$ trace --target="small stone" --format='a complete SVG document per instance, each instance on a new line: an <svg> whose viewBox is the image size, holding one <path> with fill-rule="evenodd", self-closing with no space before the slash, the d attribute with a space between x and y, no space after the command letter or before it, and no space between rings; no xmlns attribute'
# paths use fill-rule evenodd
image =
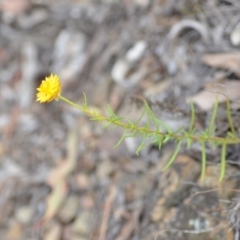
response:
<svg viewBox="0 0 240 240"><path fill-rule="evenodd" d="M72 232L75 233L83 235L88 235L86 234L90 231L92 219L92 216L90 211L83 211L79 213L79 215L75 221L72 226Z"/></svg>
<svg viewBox="0 0 240 240"><path fill-rule="evenodd" d="M112 69L111 74L113 80L120 84L122 84L122 83L124 80L126 76L130 69L130 64L124 59L119 59L114 65Z"/></svg>
<svg viewBox="0 0 240 240"><path fill-rule="evenodd" d="M129 49L126 55L126 59L130 62L133 63L131 62L136 62L141 59L144 53L146 48L147 48L147 43L144 41L139 41L130 49Z"/></svg>
<svg viewBox="0 0 240 240"><path fill-rule="evenodd" d="M23 224L27 224L30 223L31 220L33 216L33 209L31 207L27 206L23 206L18 209L17 210L15 214L15 217L17 221Z"/></svg>
<svg viewBox="0 0 240 240"><path fill-rule="evenodd" d="M59 219L63 222L66 223L70 222L76 215L77 214L77 210L79 205L79 198L75 196L71 196L68 198L67 199L62 208L58 214Z"/></svg>
<svg viewBox="0 0 240 240"><path fill-rule="evenodd" d="M237 25L233 30L230 35L230 39L232 44L234 45L232 46L239 46L240 44L240 23L237 24Z"/></svg>
<svg viewBox="0 0 240 240"><path fill-rule="evenodd" d="M131 71L134 64L141 59L147 47L147 43L144 41L138 41L133 47L129 49L124 58L118 59L114 65L111 72L112 79L123 87L127 88L135 85L140 81L145 73L145 71L140 69L140 70L129 75Z"/></svg>

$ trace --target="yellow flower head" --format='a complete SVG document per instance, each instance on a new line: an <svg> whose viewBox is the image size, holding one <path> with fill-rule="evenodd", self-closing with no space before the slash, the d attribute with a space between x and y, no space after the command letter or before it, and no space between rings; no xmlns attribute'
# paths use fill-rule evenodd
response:
<svg viewBox="0 0 240 240"><path fill-rule="evenodd" d="M55 75L51 74L50 76L45 78L45 81L44 79L38 89L37 97L37 101L38 101L41 103L46 102L50 102L55 99L57 100L61 93L61 84L58 75Z"/></svg>

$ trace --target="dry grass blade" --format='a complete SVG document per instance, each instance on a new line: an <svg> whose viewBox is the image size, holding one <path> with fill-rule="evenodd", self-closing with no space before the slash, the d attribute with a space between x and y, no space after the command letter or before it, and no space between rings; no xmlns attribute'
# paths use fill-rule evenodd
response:
<svg viewBox="0 0 240 240"><path fill-rule="evenodd" d="M231 71L239 76L240 76L240 54L238 53L221 53L217 54L205 54L202 58L202 62L207 65L212 67L219 68Z"/></svg>
<svg viewBox="0 0 240 240"><path fill-rule="evenodd" d="M110 216L111 211L113 204L114 201L116 196L117 190L114 186L111 186L105 203L103 216L102 223L100 229L100 233L99 240L104 240L106 239L106 235L108 223Z"/></svg>
<svg viewBox="0 0 240 240"><path fill-rule="evenodd" d="M48 221L53 217L54 217L58 210L61 205L65 199L67 191L66 178L73 170L76 164L77 156L77 135L76 131L71 130L68 135L67 144L67 159L54 169L53 169L48 178L47 183L51 186L52 190L51 194L48 196L47 200L47 204L46 211L40 222L40 223L44 223Z"/></svg>

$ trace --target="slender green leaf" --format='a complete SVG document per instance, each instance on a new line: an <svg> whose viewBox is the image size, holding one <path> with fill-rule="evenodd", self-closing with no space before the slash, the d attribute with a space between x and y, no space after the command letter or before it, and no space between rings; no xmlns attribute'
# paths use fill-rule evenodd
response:
<svg viewBox="0 0 240 240"><path fill-rule="evenodd" d="M172 131L170 127L166 125L166 124L159 119L156 119L156 121L160 124L158 125L162 127L168 132L166 133L172 134Z"/></svg>
<svg viewBox="0 0 240 240"><path fill-rule="evenodd" d="M125 119L129 125L128 128L131 129L135 127L134 123L127 119Z"/></svg>
<svg viewBox="0 0 240 240"><path fill-rule="evenodd" d="M180 128L173 132L172 131L172 135L176 135L180 132L184 130L183 126L182 128L181 126Z"/></svg>
<svg viewBox="0 0 240 240"><path fill-rule="evenodd" d="M84 100L83 107L83 108L85 111L88 107L86 95L83 91Z"/></svg>
<svg viewBox="0 0 240 240"><path fill-rule="evenodd" d="M146 133L142 138L142 141L140 145L136 151L137 156L139 152L140 151L142 150L144 145L146 141L147 135L146 137Z"/></svg>
<svg viewBox="0 0 240 240"><path fill-rule="evenodd" d="M112 122L107 122L103 125L103 129L104 128L108 127L111 123Z"/></svg>
<svg viewBox="0 0 240 240"><path fill-rule="evenodd" d="M221 153L221 166L220 173L220 177L219 181L221 182L223 179L225 174L226 164L226 145L227 144L223 143Z"/></svg>
<svg viewBox="0 0 240 240"><path fill-rule="evenodd" d="M162 135L157 135L156 138L157 136L158 144L158 148L161 149L162 148L163 140L163 139Z"/></svg>
<svg viewBox="0 0 240 240"><path fill-rule="evenodd" d="M169 168L176 158L176 157L180 150L182 141L179 141L175 150L173 154L170 159L169 159L167 164L166 165L163 169L163 171L167 170Z"/></svg>
<svg viewBox="0 0 240 240"><path fill-rule="evenodd" d="M144 110L140 117L134 124L136 126L139 124L146 112L145 110Z"/></svg>
<svg viewBox="0 0 240 240"><path fill-rule="evenodd" d="M190 102L191 106L191 119L189 129L189 134L191 134L193 130L195 121L195 110L194 106L193 101Z"/></svg>
<svg viewBox="0 0 240 240"><path fill-rule="evenodd" d="M108 105L107 109L109 114L109 116L111 120L119 120L122 119L118 117L114 112L110 106Z"/></svg>
<svg viewBox="0 0 240 240"><path fill-rule="evenodd" d="M117 148L122 142L125 138L127 133L127 130L125 130L120 139L114 147L115 148Z"/></svg>
<svg viewBox="0 0 240 240"><path fill-rule="evenodd" d="M172 136L168 135L164 137L166 138L163 139L163 143L167 143L171 138L171 137Z"/></svg>
<svg viewBox="0 0 240 240"><path fill-rule="evenodd" d="M189 149L191 147L192 143L192 140L189 136L187 139L187 148Z"/></svg>

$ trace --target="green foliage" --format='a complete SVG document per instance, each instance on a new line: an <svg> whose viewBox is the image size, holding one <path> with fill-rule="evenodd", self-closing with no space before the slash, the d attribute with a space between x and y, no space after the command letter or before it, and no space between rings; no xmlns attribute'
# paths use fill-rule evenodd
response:
<svg viewBox="0 0 240 240"><path fill-rule="evenodd" d="M218 102L217 100L214 106L208 128L201 132L197 131L194 127L195 123L195 108L193 103L191 103L191 116L189 129L187 130L181 127L176 131L174 131L163 122L157 118L147 103L146 101L144 104L144 111L137 121L135 122L125 119L116 115L109 105L108 108L108 117L103 116L89 108L87 102L85 94L84 95L84 102L82 106L76 104L61 96L60 99L77 108L84 112L93 120L101 122L104 122L104 127L114 127L118 126L124 129L122 136L115 146L116 148L122 143L124 139L131 137L141 137L141 142L136 151L136 155L149 144L155 144L160 148L165 144L170 141L176 142L176 149L166 165L163 169L163 171L169 168L174 161L181 148L185 144L189 149L193 142L198 142L201 147L202 162L201 173L201 179L204 179L207 158L206 151L206 146L209 145L215 148L220 146L221 150L221 162L220 181L224 178L226 163L226 150L228 145L240 143L240 139L237 135L233 123L230 107L230 102L226 101L226 113L230 130L226 135L222 137L216 136L216 127L215 123L218 109ZM140 125L141 121L145 116L146 120L143 126Z"/></svg>

